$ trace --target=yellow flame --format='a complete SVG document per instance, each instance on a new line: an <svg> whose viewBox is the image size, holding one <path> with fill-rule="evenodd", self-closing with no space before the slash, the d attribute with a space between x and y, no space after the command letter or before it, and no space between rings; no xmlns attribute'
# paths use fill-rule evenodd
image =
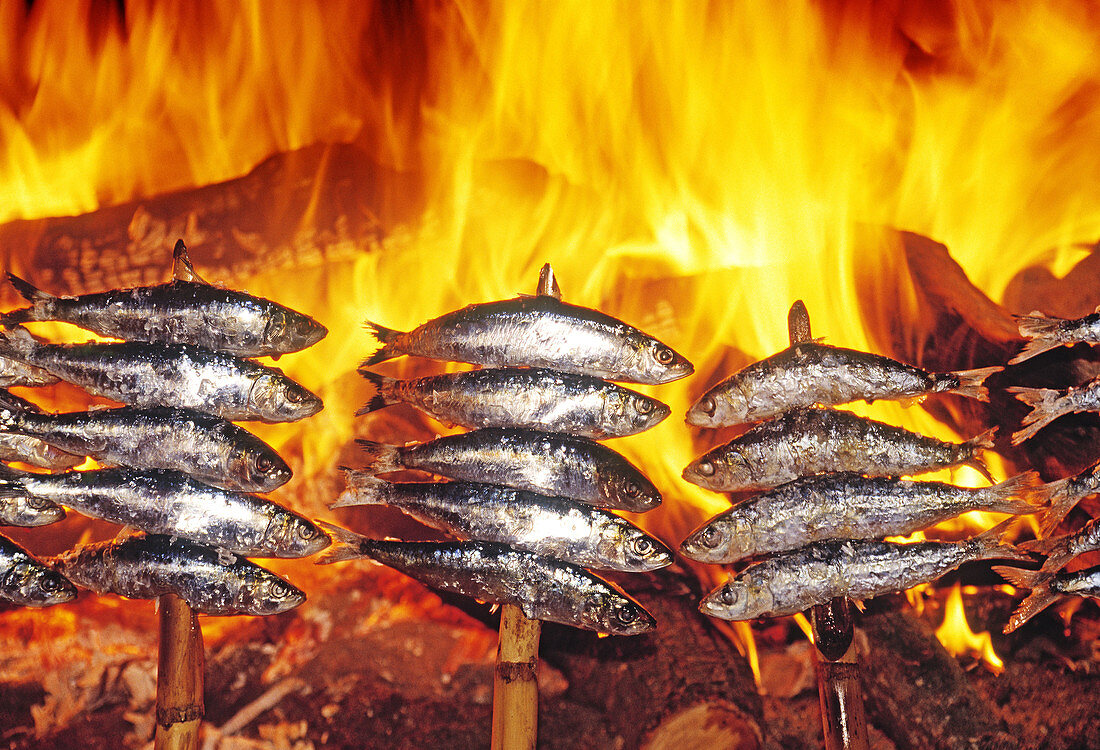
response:
<svg viewBox="0 0 1100 750"><path fill-rule="evenodd" d="M971 629L966 618L963 602L961 585L957 582L952 588L945 603L943 624L935 631L937 637L946 649L954 655L969 654L978 658L995 673L1000 673L1004 667L1003 662L993 649L990 632L974 633Z"/></svg>

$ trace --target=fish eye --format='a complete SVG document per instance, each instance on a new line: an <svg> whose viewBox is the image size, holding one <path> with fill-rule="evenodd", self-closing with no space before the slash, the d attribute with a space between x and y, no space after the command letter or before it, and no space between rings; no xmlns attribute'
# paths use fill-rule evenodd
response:
<svg viewBox="0 0 1100 750"><path fill-rule="evenodd" d="M654 356L659 364L666 365L671 364L675 358L675 355L673 351L667 347L660 346L656 348Z"/></svg>
<svg viewBox="0 0 1100 750"><path fill-rule="evenodd" d="M54 504L50 501L39 497L32 496L27 499L28 506L32 509L37 510L45 510L50 508Z"/></svg>
<svg viewBox="0 0 1100 750"><path fill-rule="evenodd" d="M56 578L52 576L44 576L40 582L40 588L47 593L54 591L60 588L60 581Z"/></svg>
<svg viewBox="0 0 1100 750"><path fill-rule="evenodd" d="M307 540L313 539L317 536L318 530L313 526L305 524L300 524L297 528L297 533L302 539Z"/></svg>
<svg viewBox="0 0 1100 750"><path fill-rule="evenodd" d="M721 540L721 535L715 526L709 526L700 533L697 540L704 546L712 549L718 546L718 545Z"/></svg>
<svg viewBox="0 0 1100 750"><path fill-rule="evenodd" d="M302 394L295 389L291 388L288 388L285 395L286 399L291 403L300 403L303 399Z"/></svg>
<svg viewBox="0 0 1100 750"><path fill-rule="evenodd" d="M722 590L718 597L721 603L730 606L736 602L737 598L737 593L732 589L727 587Z"/></svg>
<svg viewBox="0 0 1100 750"><path fill-rule="evenodd" d="M645 556L651 554L656 550L656 546L650 538L645 536L640 536L634 540L632 545L634 553L641 556Z"/></svg>
<svg viewBox="0 0 1100 750"><path fill-rule="evenodd" d="M697 462L697 472L703 476L711 476L715 474L716 468L712 462L708 460Z"/></svg>
<svg viewBox="0 0 1100 750"><path fill-rule="evenodd" d="M290 587L280 581L276 581L272 583L270 590L272 596L279 599L287 598L291 593Z"/></svg>
<svg viewBox="0 0 1100 750"><path fill-rule="evenodd" d="M275 466L275 462L269 457L265 455L260 455L256 460L256 467L258 471L265 474L273 470Z"/></svg>
<svg viewBox="0 0 1100 750"><path fill-rule="evenodd" d="M714 416L716 409L716 401L713 397L708 395L701 400L699 404L699 409L709 416Z"/></svg>
<svg viewBox="0 0 1100 750"><path fill-rule="evenodd" d="M639 414L646 415L652 412L654 408L653 402L644 398L637 398L635 401L635 409Z"/></svg>
<svg viewBox="0 0 1100 750"><path fill-rule="evenodd" d="M624 602L613 606L612 615L620 624L627 625L634 623L638 618L640 613L634 605L628 602Z"/></svg>
<svg viewBox="0 0 1100 750"><path fill-rule="evenodd" d="M637 498L641 493L641 489L637 485L632 482L625 482L623 485L623 493L630 498Z"/></svg>

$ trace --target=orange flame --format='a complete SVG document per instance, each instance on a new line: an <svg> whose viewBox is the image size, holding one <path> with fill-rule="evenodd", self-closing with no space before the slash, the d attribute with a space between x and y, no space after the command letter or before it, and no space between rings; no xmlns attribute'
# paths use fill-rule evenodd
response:
<svg viewBox="0 0 1100 750"><path fill-rule="evenodd" d="M971 630L966 617L963 602L963 588L957 581L952 588L945 603L943 624L934 632L947 651L956 656L967 654L977 657L992 671L999 674L1004 668L1003 662L993 649L990 633L986 631L976 634ZM977 591L972 587L968 587L970 595Z"/></svg>

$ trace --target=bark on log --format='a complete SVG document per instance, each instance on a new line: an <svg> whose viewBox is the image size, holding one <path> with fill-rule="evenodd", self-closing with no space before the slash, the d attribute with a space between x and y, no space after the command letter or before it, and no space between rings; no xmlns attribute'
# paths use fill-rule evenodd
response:
<svg viewBox="0 0 1100 750"><path fill-rule="evenodd" d="M416 180L409 175L379 167L353 146L344 144L318 145L270 156L244 176L221 183L154 196L76 216L14 221L0 227L0 260L3 266L55 294L72 294L167 281L170 276L173 244L182 237L196 266L214 281L236 279L262 269L286 264L309 265L376 247L384 228L408 218L418 207ZM0 302L8 307L19 302L5 283Z"/></svg>

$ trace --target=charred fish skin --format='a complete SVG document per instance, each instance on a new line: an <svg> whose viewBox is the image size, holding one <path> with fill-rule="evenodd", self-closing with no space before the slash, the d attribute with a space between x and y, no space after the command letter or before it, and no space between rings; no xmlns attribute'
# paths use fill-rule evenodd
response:
<svg viewBox="0 0 1100 750"><path fill-rule="evenodd" d="M470 482L391 483L364 473L348 470L349 496L334 503L333 508L364 504L383 504L397 508L430 526L448 532L460 539L503 543L539 555L590 568L634 572L645 572L665 567L674 561L671 550L630 522L612 513L565 498L547 496L499 486Z"/></svg>
<svg viewBox="0 0 1100 750"><path fill-rule="evenodd" d="M879 355L813 342L797 343L776 354L751 364L727 378L706 392L687 412L687 423L702 427L717 427L756 422L776 416L792 408L801 407L838 405L860 400L896 400L917 398L932 393L951 392L987 401L986 389L981 385L988 376L1003 369L998 367L952 373L934 373Z"/></svg>
<svg viewBox="0 0 1100 750"><path fill-rule="evenodd" d="M40 367L65 380L100 396L138 407L164 406L193 409L229 420L294 421L308 417L320 411L323 405L320 399L277 369L244 359L185 344L172 345L137 342L68 344L39 344L23 329L0 332L0 356L9 356Z"/></svg>
<svg viewBox="0 0 1100 750"><path fill-rule="evenodd" d="M486 482L548 495L565 497L599 507L644 513L660 504L661 497L655 486L635 467L620 454L592 440L562 434L499 428L487 428L466 433L441 437L425 443L401 447L383 445L369 440L356 440L366 455L368 473L379 474L405 469L417 469L458 480Z"/></svg>
<svg viewBox="0 0 1100 750"><path fill-rule="evenodd" d="M25 410L9 400L9 394L0 391L0 430L37 438L59 449L83 456L91 456L99 461L131 467L182 471L204 482L226 489L247 492L269 492L285 484L293 476L290 468L274 449L248 431L219 417L190 410L166 407L144 408L127 407L55 414L43 414Z"/></svg>
<svg viewBox="0 0 1100 750"><path fill-rule="evenodd" d="M17 491L67 507L86 515L160 534L169 534L241 554L266 557L305 557L323 549L328 543L327 536L310 521L271 501L251 494L226 491L201 483L182 473L162 470L137 471L126 467L50 475L26 474L0 477L0 492L10 494Z"/></svg>
<svg viewBox="0 0 1100 750"><path fill-rule="evenodd" d="M285 580L245 559L221 551L183 539L160 535L136 535L125 539L89 544L62 554L53 559L56 566L76 584L101 594L110 593L134 599L151 599L167 593L177 594L199 613L215 615L270 615L287 611L305 602L305 594Z"/></svg>
<svg viewBox="0 0 1100 750"><path fill-rule="evenodd" d="M902 544L880 541L837 540L821 542L770 557L749 566L705 597L699 608L706 614L728 620L745 620L794 614L837 597L862 599L903 590L938 578L966 562L999 558L1023 560L1028 557L1010 547L1000 544L991 536L983 535L963 542L925 542Z"/></svg>
<svg viewBox="0 0 1100 750"><path fill-rule="evenodd" d="M1012 445L1018 445L1035 434L1044 427L1064 415L1092 411L1100 411L1100 377L1080 387L1072 387L1062 391L1051 389L1014 386L1006 389L1033 410L1022 419L1024 427L1012 435Z"/></svg>
<svg viewBox="0 0 1100 750"><path fill-rule="evenodd" d="M42 369L28 365L15 359L0 356L0 387L6 388L15 386L36 387L50 385L59 382L59 378Z"/></svg>
<svg viewBox="0 0 1100 750"><path fill-rule="evenodd" d="M636 635L655 629L655 620L643 607L615 586L580 567L499 544L483 542L427 543L372 540L326 523L336 545L317 561L323 564L365 556L412 577L433 588L476 598L480 601L519 606L528 617L616 635Z"/></svg>
<svg viewBox="0 0 1100 750"><path fill-rule="evenodd" d="M73 584L61 574L33 558L17 544L0 535L0 597L25 606L42 607L68 602L76 597L77 592Z"/></svg>
<svg viewBox="0 0 1100 750"><path fill-rule="evenodd" d="M1100 343L1100 312L1096 312L1077 319L1064 319L1047 317L1037 313L1024 316L1015 316L1020 335L1028 341L1021 353L1009 360L1009 364L1017 364L1056 347L1081 343L1096 344Z"/></svg>
<svg viewBox="0 0 1100 750"><path fill-rule="evenodd" d="M364 370L360 373L375 385L379 392L359 414L370 412L398 402L409 403L443 423L471 428L508 427L567 433L593 439L623 437L647 430L667 417L671 410L658 400L592 376L535 368L499 368L452 373L409 380L396 380Z"/></svg>
<svg viewBox="0 0 1100 750"><path fill-rule="evenodd" d="M694 371L691 363L662 342L615 318L591 309L562 302L550 296L532 296L471 305L436 318L408 332L395 331L371 322L366 325L384 345L363 363L368 366L405 354L496 367L530 366L593 376L610 380L650 384L663 384L685 377Z"/></svg>
<svg viewBox="0 0 1100 750"><path fill-rule="evenodd" d="M860 472L868 475L891 476L914 474L961 464L970 465L989 475L977 456L978 450L992 446L992 430L959 444L942 441L840 410L808 408L791 410L776 418L756 425L741 435L697 459L684 469L683 477L688 481L714 491L732 491L770 488L806 475L841 472Z"/></svg>
<svg viewBox="0 0 1100 750"><path fill-rule="evenodd" d="M178 280L160 285L116 290L70 297L51 295L8 273L9 282L31 303L30 307L0 315L0 323L7 326L29 322L64 321L105 336L133 341L169 344L190 344L240 357L276 356L301 350L321 340L328 330L310 317L263 298L202 283Z"/></svg>
<svg viewBox="0 0 1100 750"><path fill-rule="evenodd" d="M1050 511L1044 516L1040 526L1042 537L1050 536L1069 512L1085 497L1100 493L1100 462L1096 462L1075 475L1050 482L1048 488L1051 501Z"/></svg>
<svg viewBox="0 0 1100 750"><path fill-rule="evenodd" d="M1043 571L1024 570L1010 567L994 566L993 570L1017 587L1031 590L1011 616L1004 629L1004 633L1010 633L1017 629L1045 608L1064 596L1090 597L1100 599L1100 565L1072 572L1061 571L1051 576L1045 575Z"/></svg>
<svg viewBox="0 0 1100 750"><path fill-rule="evenodd" d="M906 480L890 477L868 477L855 473L829 474L800 478L760 493L715 516L685 539L679 551L687 558L706 563L730 563L753 555L787 552L812 543L835 539L871 539L907 535L972 510L1021 514L1037 512L1041 507L1023 500L1011 500L1012 496L1042 495L1043 489L1033 471L989 487L967 488L939 482Z"/></svg>
<svg viewBox="0 0 1100 750"><path fill-rule="evenodd" d="M1034 583L1041 583L1052 577L1077 556L1100 550L1100 519L1094 518L1076 531L1067 535L1030 542L1021 545L1026 549L1048 555L1037 575Z"/></svg>

